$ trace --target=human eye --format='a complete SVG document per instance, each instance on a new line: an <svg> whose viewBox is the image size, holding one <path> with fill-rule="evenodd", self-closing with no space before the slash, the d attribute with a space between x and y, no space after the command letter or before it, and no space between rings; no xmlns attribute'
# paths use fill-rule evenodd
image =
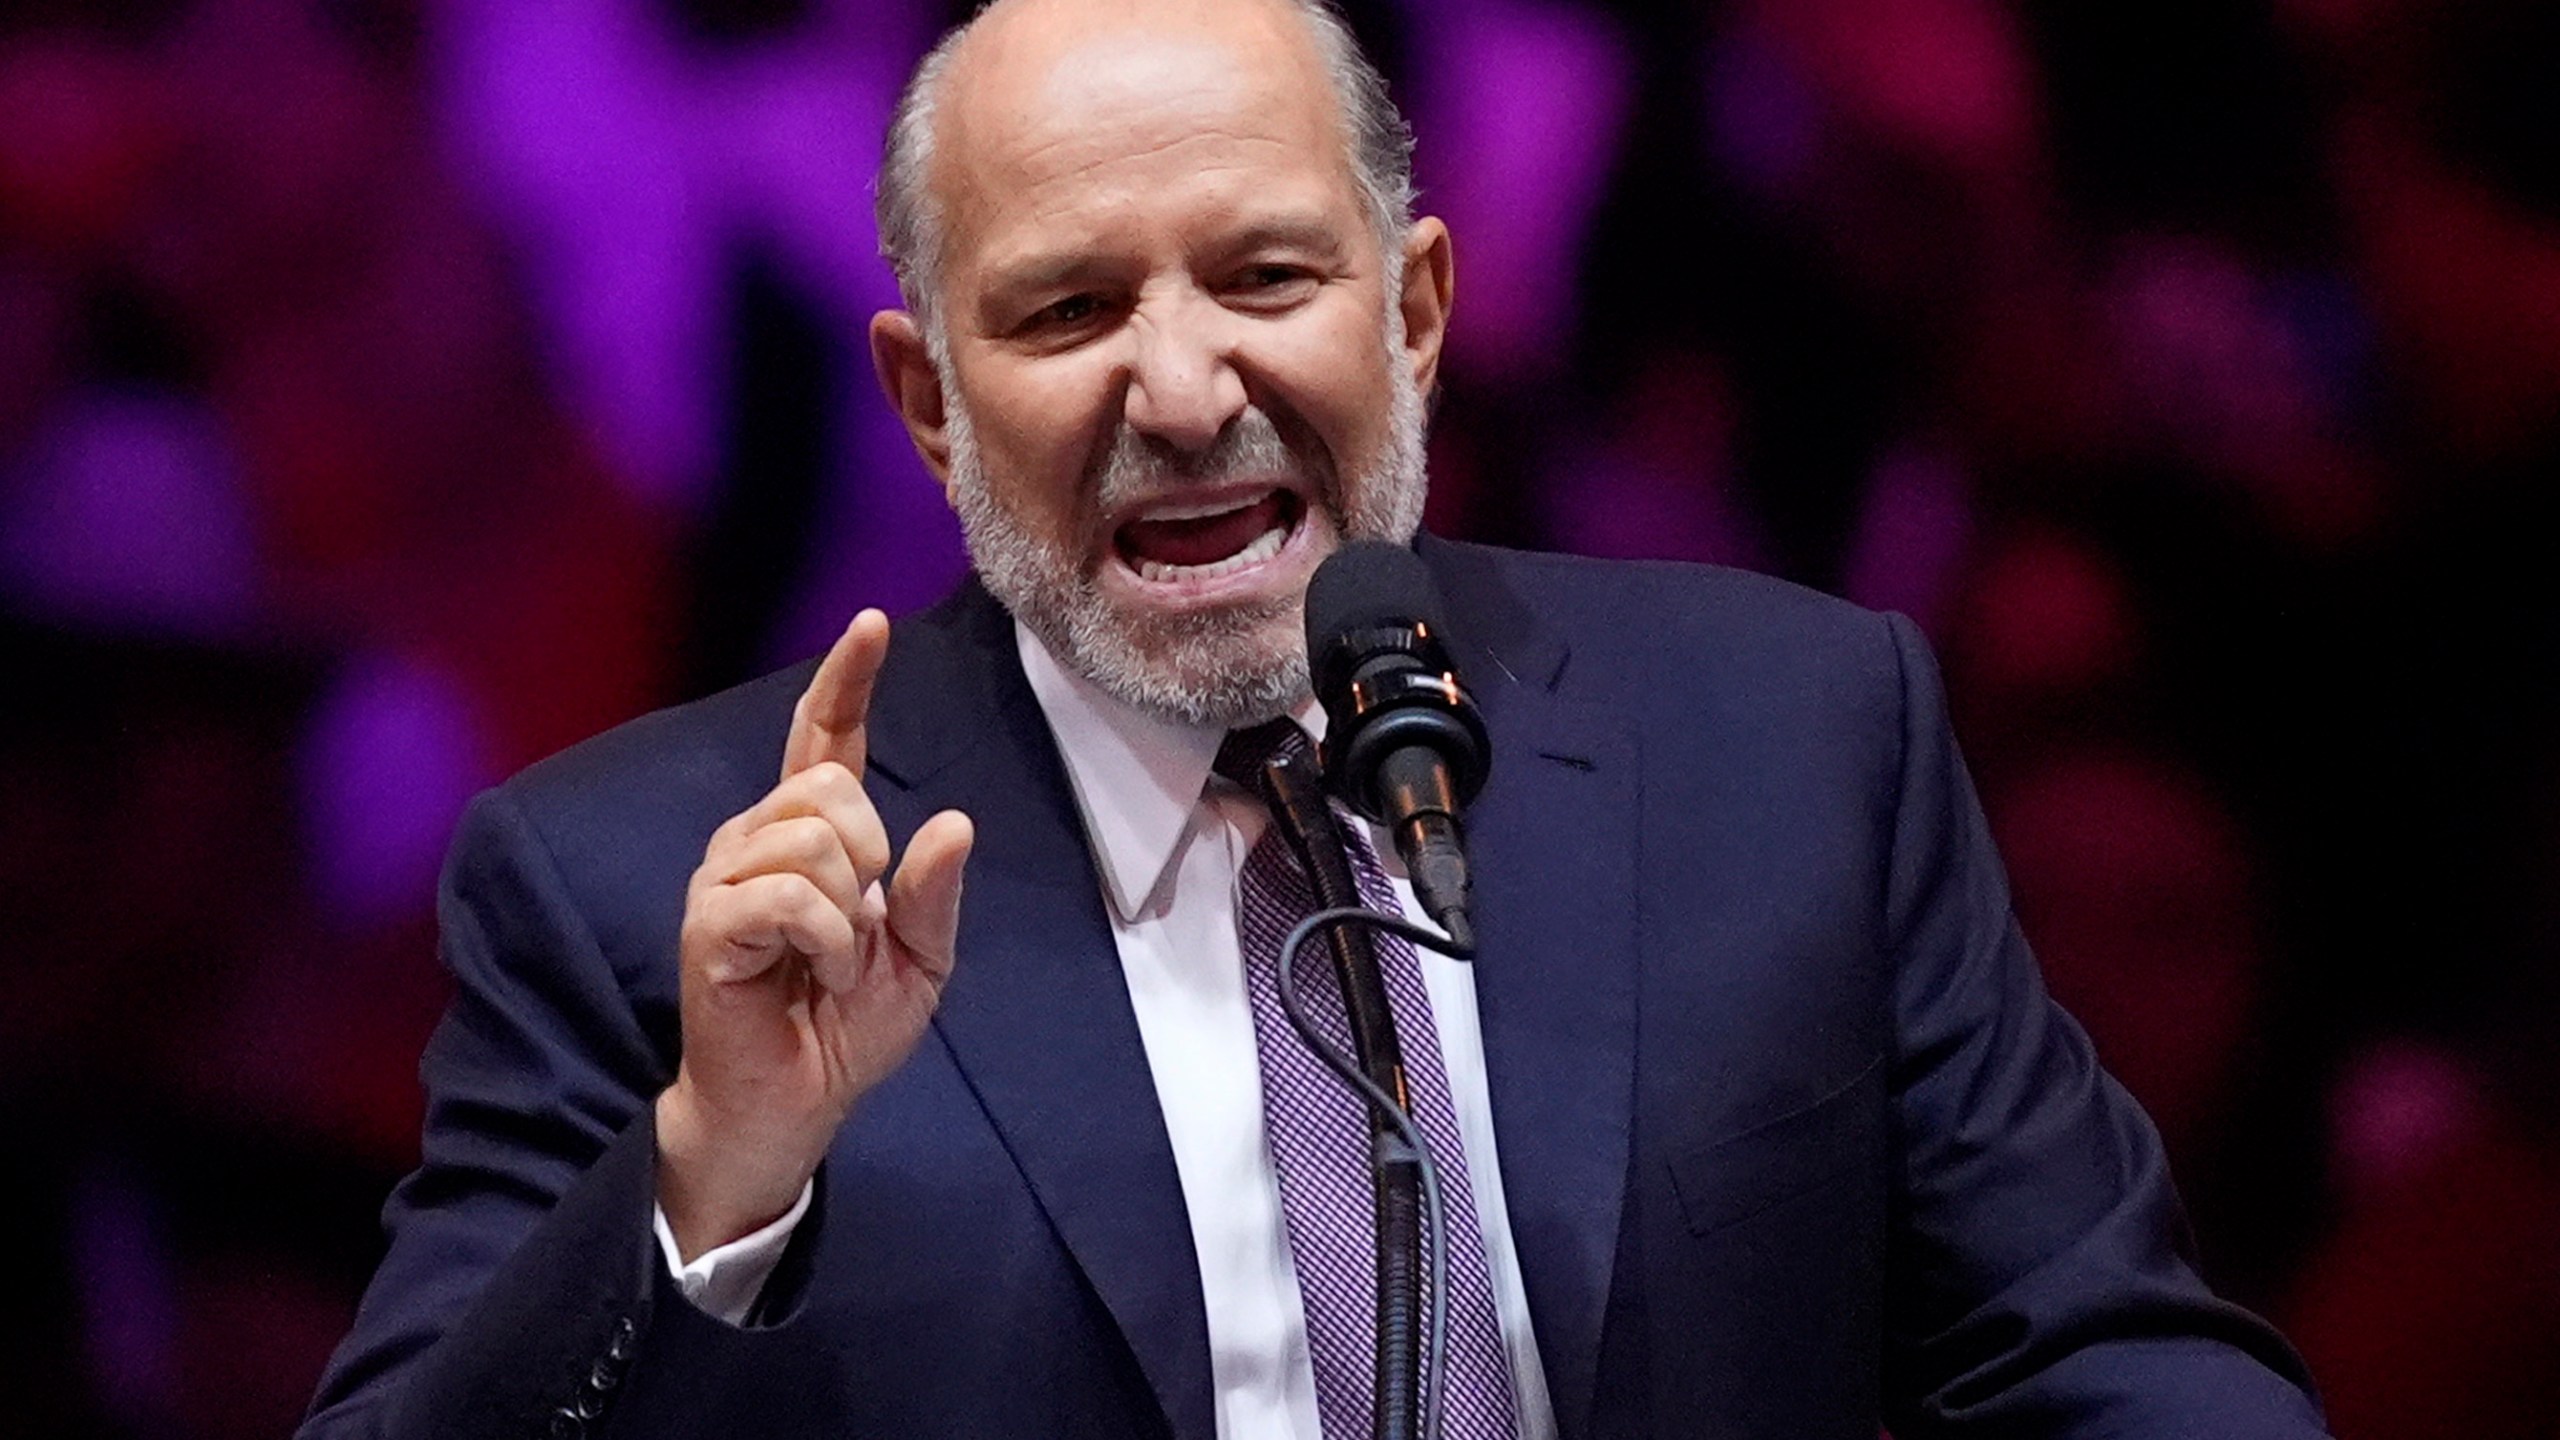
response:
<svg viewBox="0 0 2560 1440"><path fill-rule="evenodd" d="M1241 268L1232 275L1224 288L1233 302L1248 308L1283 309L1292 307L1310 296L1317 282L1315 274L1307 266L1283 261L1260 261Z"/></svg>
<svg viewBox="0 0 2560 1440"><path fill-rule="evenodd" d="M1081 342L1105 322L1113 306L1109 295L1088 289L1052 298L1023 314L1008 331L1015 341L1044 346L1070 346Z"/></svg>
<svg viewBox="0 0 2560 1440"><path fill-rule="evenodd" d="M1090 293L1080 293L1059 300L1044 308L1035 318L1050 325L1072 325L1092 318L1100 313L1102 306L1100 298Z"/></svg>

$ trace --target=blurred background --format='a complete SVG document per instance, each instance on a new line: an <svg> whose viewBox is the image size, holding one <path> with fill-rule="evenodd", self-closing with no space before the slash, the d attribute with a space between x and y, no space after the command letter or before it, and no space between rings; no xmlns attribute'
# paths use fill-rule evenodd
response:
<svg viewBox="0 0 2560 1440"><path fill-rule="evenodd" d="M1370 0L1349 7L1419 130L1424 194L1457 233L1461 301L1433 442L1434 528L1506 544L1743 564L1917 617L1945 657L1961 731L2051 981L2167 1133L2211 1278L2291 1330L2349 1440L2560 1434L2560 568L2560 8L2537 0L1616 0ZM893 292L874 255L868 181L895 84L957 7L932 0L11 0L0 12L0 645L13 681L0 718L0 1115L6 1116L0 1376L16 1435L274 1437L292 1426L378 1252L375 1208L416 1152L415 1055L442 1002L429 906L441 849L467 795L586 733L820 649L855 606L927 604L961 572L957 531L873 389L860 326Z"/></svg>

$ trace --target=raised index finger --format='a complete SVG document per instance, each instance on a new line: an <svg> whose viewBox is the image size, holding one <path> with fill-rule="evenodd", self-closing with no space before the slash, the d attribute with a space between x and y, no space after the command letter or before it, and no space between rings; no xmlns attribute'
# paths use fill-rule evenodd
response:
<svg viewBox="0 0 2560 1440"><path fill-rule="evenodd" d="M796 705L783 756L781 776L786 779L826 760L836 760L860 777L867 758L867 714L876 678L888 646L889 628L886 616L876 608L859 613L832 647Z"/></svg>

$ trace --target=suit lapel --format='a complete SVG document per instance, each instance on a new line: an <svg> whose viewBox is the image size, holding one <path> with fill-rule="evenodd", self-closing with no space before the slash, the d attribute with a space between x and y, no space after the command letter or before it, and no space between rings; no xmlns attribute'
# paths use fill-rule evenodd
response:
<svg viewBox="0 0 2560 1440"><path fill-rule="evenodd" d="M936 809L959 808L980 820L966 882L958 963L934 1025L1061 1239L1126 1337L1176 1436L1209 1440L1214 1430L1212 1382L1201 1289L1182 1192L1087 844L1053 740L1019 668L1009 618L973 582L958 598L899 627L873 710L873 769L891 781L877 798L894 834L906 834Z"/></svg>
<svg viewBox="0 0 2560 1440"><path fill-rule="evenodd" d="M1636 749L1630 726L1617 716L1563 699L1556 689L1570 657L1538 628L1479 552L1425 543L1450 609L1458 663L1486 717L1496 753L1490 780L1467 818L1480 942L1475 978L1505 1202L1559 1425L1566 1436L1587 1433L1631 1145L1637 978L1635 903Z"/></svg>
<svg viewBox="0 0 2560 1440"><path fill-rule="evenodd" d="M872 758L879 804L894 834L905 835L937 808L956 807L982 818L963 910L960 963L934 1024L1042 1207L1125 1336L1177 1436L1211 1440L1214 1400L1200 1284L1181 1189L1080 821L1047 725L1018 667L1009 618L973 583L955 600L900 625L874 706ZM1556 693L1568 655L1538 628L1479 551L1425 543L1453 616L1457 658L1492 728L1497 764L1469 819L1480 940L1476 986L1506 1205L1559 1422L1566 1435L1586 1433L1630 1152L1635 1034L1635 743L1624 721Z"/></svg>

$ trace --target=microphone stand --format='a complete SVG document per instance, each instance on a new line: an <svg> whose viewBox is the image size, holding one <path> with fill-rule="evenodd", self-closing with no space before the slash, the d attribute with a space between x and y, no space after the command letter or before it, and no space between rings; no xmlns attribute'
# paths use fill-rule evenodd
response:
<svg viewBox="0 0 2560 1440"><path fill-rule="evenodd" d="M1307 1047L1352 1090L1368 1100L1375 1116L1385 1118L1394 1128L1419 1177L1423 1211L1425 1324L1421 1360L1421 1440L1441 1440L1447 1333L1447 1240L1442 1185L1429 1145L1408 1113L1363 1073L1356 1058L1341 1051L1319 1032L1296 990L1295 963L1300 949L1320 928L1336 934L1345 926L1365 926L1397 933L1413 943L1465 961L1473 959L1473 948L1408 920L1360 907L1321 910L1299 923L1282 942L1277 970L1277 993L1284 1013ZM1386 1432L1383 1417L1372 1427L1375 1434Z"/></svg>
<svg viewBox="0 0 2560 1440"><path fill-rule="evenodd" d="M1369 936L1359 924L1335 923L1326 930L1356 1052L1357 1086L1368 1098L1377 1254L1376 1315L1377 1353L1373 1397L1374 1434L1381 1440L1412 1440L1420 1431L1423 1345L1421 1238L1422 1180L1429 1159L1410 1123L1410 1098L1391 1011ZM1366 917L1340 834L1312 762L1303 752L1292 763L1275 759L1266 767L1273 818L1309 876L1320 912L1350 911ZM1283 948L1281 976L1289 977L1292 946ZM1316 1039L1289 1005L1303 1038ZM1330 1046L1317 1045L1317 1053L1331 1064Z"/></svg>

